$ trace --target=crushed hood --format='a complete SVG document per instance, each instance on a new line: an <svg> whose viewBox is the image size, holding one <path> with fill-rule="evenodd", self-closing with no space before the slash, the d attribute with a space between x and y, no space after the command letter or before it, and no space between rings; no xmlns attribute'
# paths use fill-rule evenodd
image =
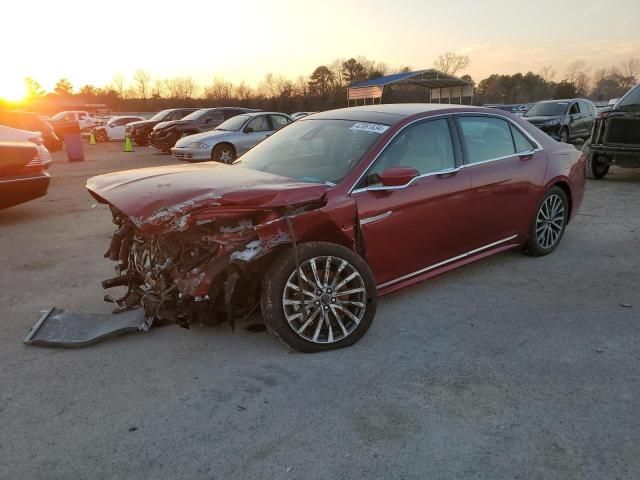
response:
<svg viewBox="0 0 640 480"><path fill-rule="evenodd" d="M549 116L542 116L522 117L522 118L535 125L535 124L539 124L552 120L556 119L560 119L564 117L564 115L553 115Z"/></svg>
<svg viewBox="0 0 640 480"><path fill-rule="evenodd" d="M111 204L128 216L139 229L151 233L162 233L185 230L190 224L190 215L196 211L215 209L227 209L231 208L260 210L295 205L319 200L330 187L326 185L309 183L241 167L210 162L196 164L156 167L124 171L97 176L88 180L86 187L100 202Z"/></svg>

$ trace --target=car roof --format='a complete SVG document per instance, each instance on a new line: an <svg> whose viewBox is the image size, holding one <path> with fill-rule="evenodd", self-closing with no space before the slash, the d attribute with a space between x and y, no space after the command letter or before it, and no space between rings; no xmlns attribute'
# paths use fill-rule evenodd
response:
<svg viewBox="0 0 640 480"><path fill-rule="evenodd" d="M406 103L408 104L381 104L368 106L354 107L333 110L317 113L303 118L299 121L304 121L316 119L327 119L346 120L381 123L389 125L393 125L408 117L419 114L432 112L445 113L454 111L458 112L462 109L469 112L477 111L480 112L486 112L491 111L486 108L463 105L449 104Z"/></svg>
<svg viewBox="0 0 640 480"><path fill-rule="evenodd" d="M290 117L290 115L282 112L270 111L250 111L243 113L240 115L253 116L263 115L267 114L282 115L289 117Z"/></svg>

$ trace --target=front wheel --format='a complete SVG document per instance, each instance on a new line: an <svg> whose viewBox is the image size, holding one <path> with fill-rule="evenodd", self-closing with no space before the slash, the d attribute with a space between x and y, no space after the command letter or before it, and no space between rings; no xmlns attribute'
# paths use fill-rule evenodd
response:
<svg viewBox="0 0 640 480"><path fill-rule="evenodd" d="M583 147L583 152L585 153L587 160L587 176L592 179L601 179L605 177L609 170L610 164L604 160L598 155L591 152L590 147L591 141L587 140Z"/></svg>
<svg viewBox="0 0 640 480"><path fill-rule="evenodd" d="M95 136L97 142L106 142L108 141L108 137L106 131L104 130L97 130Z"/></svg>
<svg viewBox="0 0 640 480"><path fill-rule="evenodd" d="M545 194L540 204L535 217L532 221L529 232L529 238L525 250L529 254L533 256L542 256L551 253L558 245L564 233L568 218L568 201L565 192L561 188L554 186L549 189Z"/></svg>
<svg viewBox="0 0 640 480"><path fill-rule="evenodd" d="M565 143L569 143L569 130L566 128L562 128L561 132L560 130L559 140L560 142Z"/></svg>
<svg viewBox="0 0 640 480"><path fill-rule="evenodd" d="M218 162L228 164L232 163L236 157L236 153L232 145L226 144L221 144L223 145L218 145L212 150L211 159Z"/></svg>
<svg viewBox="0 0 640 480"><path fill-rule="evenodd" d="M301 352L310 353L346 347L356 343L369 329L376 311L377 299L375 282L369 267L359 255L343 246L324 242L313 242L298 245L298 266L294 250L290 248L274 261L264 278L261 299L262 314L269 331L285 345Z"/></svg>

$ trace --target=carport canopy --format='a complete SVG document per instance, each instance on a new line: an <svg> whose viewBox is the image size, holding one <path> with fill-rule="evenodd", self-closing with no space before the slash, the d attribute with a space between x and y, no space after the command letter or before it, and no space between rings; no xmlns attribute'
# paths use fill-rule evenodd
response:
<svg viewBox="0 0 640 480"><path fill-rule="evenodd" d="M462 104L465 98L469 98L469 105L473 100L473 86L470 82L434 69L425 69L388 75L362 82L353 83L348 88L348 105L353 100L357 106L359 100L366 104L369 99L373 103L381 103L385 87L392 86L418 86L429 90L429 102L442 103L445 99L447 103L451 103L452 98Z"/></svg>

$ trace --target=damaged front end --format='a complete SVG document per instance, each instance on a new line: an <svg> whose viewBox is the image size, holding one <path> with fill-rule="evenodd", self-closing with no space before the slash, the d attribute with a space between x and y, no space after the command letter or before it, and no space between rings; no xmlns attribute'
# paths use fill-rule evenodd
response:
<svg viewBox="0 0 640 480"><path fill-rule="evenodd" d="M216 325L228 319L233 327L235 318L249 315L259 307L260 284L269 260L282 245L290 243L292 232L283 230L288 223L277 221L285 215L304 211L305 207L299 207L296 212L260 211L248 212L243 208L239 214L232 210L222 211L212 218L187 222L188 216L180 216L177 223L172 223L176 216L166 216L165 233L143 234L144 224L137 224L110 204L116 229L105 257L118 262L116 269L119 276L103 281L103 287L127 286L126 294L119 299L107 298L117 304L117 309L124 311L142 307L147 318L163 322L174 322L184 327L197 323ZM312 203L305 208L315 207Z"/></svg>

